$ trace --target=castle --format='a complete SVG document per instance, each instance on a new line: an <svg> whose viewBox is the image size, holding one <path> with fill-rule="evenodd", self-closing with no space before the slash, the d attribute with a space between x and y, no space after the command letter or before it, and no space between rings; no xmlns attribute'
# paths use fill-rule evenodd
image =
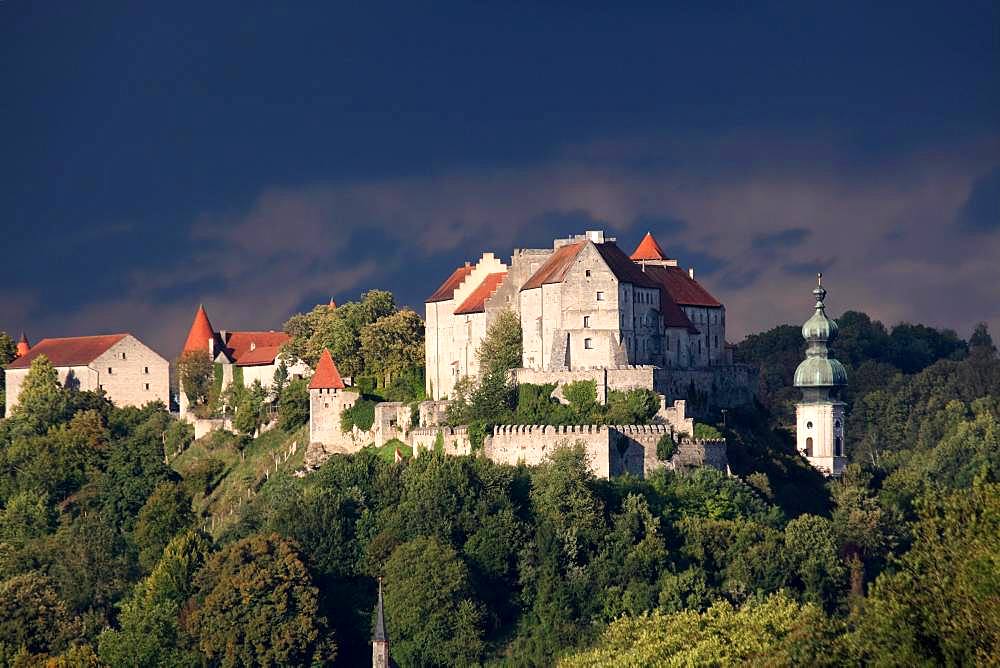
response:
<svg viewBox="0 0 1000 668"><path fill-rule="evenodd" d="M200 304L195 315L181 354L205 350L209 357L221 370L222 389L234 382L241 382L246 387L252 386L255 381L259 381L263 388L268 389L273 385L275 373L281 362L279 358L280 348L291 338L286 332L266 331L214 331L204 306ZM286 366L289 378L304 378L312 374L312 369L301 360L291 360ZM189 409L189 401L180 382L179 406L181 416L185 418Z"/></svg>
<svg viewBox="0 0 1000 668"><path fill-rule="evenodd" d="M692 387L720 408L751 402L756 378L749 368L734 364L725 338L726 308L694 278L694 270L683 271L676 260L668 258L652 234L648 232L629 257L601 231L589 231L584 234L554 241L551 249L515 249L508 266L491 253L484 253L475 265L469 263L455 270L425 302L426 344L426 392L433 399L447 399L459 378L478 376L480 371L476 353L496 315L507 310L518 315L522 332L522 367L513 371L517 382L561 384L575 380L595 380L602 401L608 390L647 387L672 400L688 398Z"/></svg>
<svg viewBox="0 0 1000 668"><path fill-rule="evenodd" d="M487 251L477 262L457 268L425 302L426 389L429 398L413 413L402 403L379 403L371 430L340 431L340 416L357 401L357 393L342 379L328 350L323 354L310 388L310 450L306 457L313 465L334 452L352 452L370 443L380 446L395 438L411 446L414 454L433 449L452 454L472 454L472 446L467 427L443 427L448 397L460 378L480 375L477 352L495 318L505 310L517 314L522 330L522 366L511 372L516 383L556 384L555 398L561 398L560 387L572 381L594 380L599 402L605 403L609 391L643 388L660 393L660 408L652 425L581 425L562 427L539 425L498 425L485 437L481 454L497 462L538 464L559 445L583 443L593 472L603 478L627 473L643 477L658 467L707 466L728 470L725 441L696 441L687 397L693 392L721 407L750 402L756 377L748 367L733 364L725 338L725 307L694 279L694 270L683 271L648 232L630 257L599 230L584 234L554 241L552 249L516 249L508 265ZM679 446L666 462L657 456L657 444L668 436Z"/></svg>

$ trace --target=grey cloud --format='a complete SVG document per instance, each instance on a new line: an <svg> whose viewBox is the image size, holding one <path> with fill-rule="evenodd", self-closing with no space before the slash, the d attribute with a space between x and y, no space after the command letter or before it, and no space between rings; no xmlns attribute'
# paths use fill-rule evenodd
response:
<svg viewBox="0 0 1000 668"><path fill-rule="evenodd" d="M957 213L956 221L960 228L969 233L988 233L1000 228L1000 166L996 166L991 171L977 179L971 187L968 197Z"/></svg>
<svg viewBox="0 0 1000 668"><path fill-rule="evenodd" d="M816 259L809 261L788 263L782 266L782 271L788 275L797 276L804 276L827 271L836 264L838 258L833 257L826 259Z"/></svg>
<svg viewBox="0 0 1000 668"><path fill-rule="evenodd" d="M751 244L754 249L759 250L772 250L795 247L803 243L812 234L811 230L799 227L795 228L789 228L775 232L760 234L754 237Z"/></svg>

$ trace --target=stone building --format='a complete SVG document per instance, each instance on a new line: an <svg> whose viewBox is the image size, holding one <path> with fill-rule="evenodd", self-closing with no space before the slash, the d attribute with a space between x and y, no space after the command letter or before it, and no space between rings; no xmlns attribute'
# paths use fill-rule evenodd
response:
<svg viewBox="0 0 1000 668"><path fill-rule="evenodd" d="M283 331L240 331L214 330L203 305L197 310L181 354L205 349L214 363L221 366L223 389L235 381L241 381L248 388L257 380L266 389L271 386L281 361L279 355L282 347L291 337ZM300 360L292 360L285 363L290 378L304 378L311 373L310 367ZM189 400L181 387L179 402L181 415L187 414Z"/></svg>
<svg viewBox="0 0 1000 668"><path fill-rule="evenodd" d="M638 368L701 369L732 364L725 341L725 307L694 279L694 270L683 271L664 251L649 232L629 257L601 230L554 241L552 249L515 249L508 266L488 252L476 263L457 268L426 302L426 360L428 397L447 399L458 379L479 374L476 352L495 316L506 309L519 314L523 338L522 368L516 371L519 382L557 382L565 374L598 369L634 370ZM554 374L548 381L541 377Z"/></svg>
<svg viewBox="0 0 1000 668"><path fill-rule="evenodd" d="M838 399L839 392L847 383L847 372L839 361L830 357L828 344L837 338L838 330L837 323L826 316L824 302L827 292L822 286L822 274L818 275L817 287L813 291L816 301L813 314L802 327L802 334L807 343L806 358L797 368L794 377L794 385L802 389L802 401L796 405L796 437L797 449L815 467L828 475L840 476L847 461L844 453L845 415L845 404Z"/></svg>
<svg viewBox="0 0 1000 668"><path fill-rule="evenodd" d="M33 360L43 355L51 361L58 374L59 382L65 386L81 390L102 390L116 406L141 406L156 400L169 406L169 362L128 332L108 335L42 339L33 347L28 347L27 340L22 334L22 344L18 345L19 356L6 367L6 415L17 403L21 387Z"/></svg>
<svg viewBox="0 0 1000 668"><path fill-rule="evenodd" d="M316 369L309 384L310 412L310 443L327 444L337 444L345 440L341 430L340 419L343 411L353 406L359 397L358 393L348 390L328 350L324 350Z"/></svg>

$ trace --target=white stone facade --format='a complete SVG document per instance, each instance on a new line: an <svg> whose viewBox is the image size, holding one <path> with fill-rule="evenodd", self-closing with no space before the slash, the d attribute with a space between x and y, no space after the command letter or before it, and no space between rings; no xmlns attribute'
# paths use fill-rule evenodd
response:
<svg viewBox="0 0 1000 668"><path fill-rule="evenodd" d="M56 366L59 381L63 386L83 390L103 390L111 402L117 406L142 406L153 401L159 401L169 406L169 363L163 357L131 335L127 335L85 364ZM29 372L28 368L6 369L6 414L10 415L13 408L17 403L23 381Z"/></svg>
<svg viewBox="0 0 1000 668"><path fill-rule="evenodd" d="M796 448L815 467L828 475L839 476L846 465L847 459L844 453L845 431L845 404L839 401L832 400L800 403L796 405Z"/></svg>

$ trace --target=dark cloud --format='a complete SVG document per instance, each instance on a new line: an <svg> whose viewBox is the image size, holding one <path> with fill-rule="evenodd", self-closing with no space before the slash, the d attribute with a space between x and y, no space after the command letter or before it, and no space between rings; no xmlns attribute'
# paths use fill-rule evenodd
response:
<svg viewBox="0 0 1000 668"><path fill-rule="evenodd" d="M688 223L678 218L668 216L642 215L635 218L629 227L643 234L647 231L658 237L680 233L688 229L689 227ZM657 238L662 244L669 240Z"/></svg>
<svg viewBox="0 0 1000 668"><path fill-rule="evenodd" d="M763 273L762 267L745 267L743 268L730 270L723 273L717 282L718 286L726 290L738 291L750 287L756 283Z"/></svg>
<svg viewBox="0 0 1000 668"><path fill-rule="evenodd" d="M773 250L796 247L801 244L812 234L811 230L803 228L789 228L780 231L762 234L755 236L752 241L752 247L757 250L771 251Z"/></svg>
<svg viewBox="0 0 1000 668"><path fill-rule="evenodd" d="M1000 228L1000 166L996 166L989 172L976 180L973 184L968 197L959 210L956 217L956 221L960 228L969 233L988 233Z"/></svg>
<svg viewBox="0 0 1000 668"><path fill-rule="evenodd" d="M526 234L523 239L518 241L518 247L537 247L546 248L551 246L554 238L568 237L589 230L603 230L608 232L612 226L611 222L595 217L590 211L583 209L555 210L547 211L533 217L525 230Z"/></svg>
<svg viewBox="0 0 1000 668"><path fill-rule="evenodd" d="M801 276L814 275L815 273L827 271L836 264L837 258L833 257L828 259L816 259L809 261L788 263L782 266L782 271L788 275L797 276Z"/></svg>
<svg viewBox="0 0 1000 668"><path fill-rule="evenodd" d="M682 244L676 244L664 249L670 257L676 258L681 267L693 267L699 275L713 275L727 266L728 260L706 251L690 248Z"/></svg>

